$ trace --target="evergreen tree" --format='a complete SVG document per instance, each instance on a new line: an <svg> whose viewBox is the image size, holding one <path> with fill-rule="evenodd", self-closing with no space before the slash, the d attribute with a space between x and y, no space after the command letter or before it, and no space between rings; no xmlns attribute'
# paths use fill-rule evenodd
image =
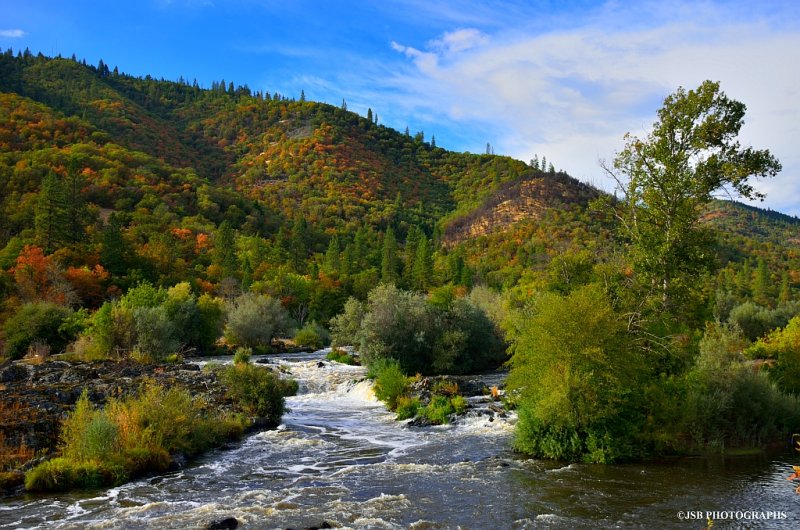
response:
<svg viewBox="0 0 800 530"><path fill-rule="evenodd" d="M300 102L304 102L306 101L306 97L304 92L305 91L301 89L300 100Z"/></svg>
<svg viewBox="0 0 800 530"><path fill-rule="evenodd" d="M432 253L428 237L422 236L419 240L415 254L412 275L412 280L413 288L420 291L426 291L431 284L431 278L433 270Z"/></svg>
<svg viewBox="0 0 800 530"><path fill-rule="evenodd" d="M324 271L329 274L334 274L339 272L340 268L340 245L338 235L334 234L329 243L324 260Z"/></svg>
<svg viewBox="0 0 800 530"><path fill-rule="evenodd" d="M68 173L65 185L65 213L67 224L66 229L67 237L71 243L78 243L84 239L86 218L88 214L85 202L80 194L83 187L83 179L80 169L80 165L76 158L72 157L69 163Z"/></svg>
<svg viewBox="0 0 800 530"><path fill-rule="evenodd" d="M35 210L35 233L37 243L48 255L61 246L65 240L65 230L68 225L68 221L65 192L63 183L52 170L44 177Z"/></svg>
<svg viewBox="0 0 800 530"><path fill-rule="evenodd" d="M129 251L127 243L123 236L122 231L123 227L118 215L113 212L109 217L108 221L102 232L102 243L100 253L100 261L106 270L115 276L121 276L125 275L128 269L128 259Z"/></svg>
<svg viewBox="0 0 800 530"><path fill-rule="evenodd" d="M791 300L791 292L789 275L787 271L783 271L781 278L781 282L779 294L779 302L787 302Z"/></svg>
<svg viewBox="0 0 800 530"><path fill-rule="evenodd" d="M280 264L286 262L287 252L287 238L285 230L283 226L281 226L276 234L272 247L271 261L276 264Z"/></svg>
<svg viewBox="0 0 800 530"><path fill-rule="evenodd" d="M769 273L766 262L763 258L759 258L756 270L753 277L752 288L752 292L753 300L758 304L765 306L769 305L770 301L770 282Z"/></svg>
<svg viewBox="0 0 800 530"><path fill-rule="evenodd" d="M373 121L373 113L371 108L368 108L367 115L367 120L371 122Z"/></svg>
<svg viewBox="0 0 800 530"><path fill-rule="evenodd" d="M291 233L290 248L290 254L295 271L301 274L305 272L306 259L309 252L309 242L308 225L304 216L298 215L295 220Z"/></svg>
<svg viewBox="0 0 800 530"><path fill-rule="evenodd" d="M420 230L416 225L412 225L409 229L406 238L404 250L404 259L402 279L405 287L411 288L413 285L413 273L414 261L418 244L420 239L423 235Z"/></svg>
<svg viewBox="0 0 800 530"><path fill-rule="evenodd" d="M214 250L212 258L213 263L221 267L223 271L223 277L235 277L238 270L238 259L236 254L235 237L234 231L227 221L223 221L220 225L214 237Z"/></svg>
<svg viewBox="0 0 800 530"><path fill-rule="evenodd" d="M354 247L352 242L348 242L341 256L340 265L340 273L343 278L348 277L351 273L355 272L353 264L354 264Z"/></svg>
<svg viewBox="0 0 800 530"><path fill-rule="evenodd" d="M354 238L352 261L352 266L359 270L363 270L368 267L367 257L368 255L368 233L365 226L361 226L357 231Z"/></svg>
<svg viewBox="0 0 800 530"><path fill-rule="evenodd" d="M398 249L396 240L393 229L389 227L384 236L382 253L381 274L381 280L386 283L396 284L399 280L398 271L399 270Z"/></svg>

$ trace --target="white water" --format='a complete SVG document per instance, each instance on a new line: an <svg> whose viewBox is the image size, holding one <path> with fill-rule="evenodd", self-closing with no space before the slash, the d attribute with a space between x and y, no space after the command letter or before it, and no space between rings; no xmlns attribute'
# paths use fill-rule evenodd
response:
<svg viewBox="0 0 800 530"><path fill-rule="evenodd" d="M300 394L287 400L288 410L279 429L255 434L228 450L210 452L187 469L88 494L28 496L0 503L0 528L202 528L210 522L236 516L241 528L305 528L326 522L338 528L416 529L447 528L516 528L701 527L676 519L678 510L785 510L788 518L763 527L799 528L795 487L784 480L790 465L784 458L734 461L692 460L662 464L615 466L565 465L517 458L507 450L513 428L510 421L489 414L483 398L470 398L473 414L453 425L418 429L399 422L375 399L368 382L363 381L365 369L327 362L318 366L325 352L311 354L282 356L276 359L300 384Z"/></svg>

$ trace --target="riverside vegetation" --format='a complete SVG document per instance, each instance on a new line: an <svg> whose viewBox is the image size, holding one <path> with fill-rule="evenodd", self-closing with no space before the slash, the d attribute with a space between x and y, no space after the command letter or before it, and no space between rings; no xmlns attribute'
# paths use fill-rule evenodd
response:
<svg viewBox="0 0 800 530"><path fill-rule="evenodd" d="M630 138L607 170L620 186L618 200L577 181L537 157L528 164L502 156L449 152L422 133L401 133L379 124L372 110L364 118L343 108L218 82L206 90L193 83L131 77L107 66L9 51L0 55L0 311L4 357L38 362L58 353L75 358L175 362L185 355L237 352L238 360L277 348L277 337L315 348L328 343L352 345L376 377L376 390L402 418L421 413L435 422L464 406L452 390L443 388L424 406L407 394L408 377L415 374L472 373L509 363L507 403L520 411L515 448L536 457L607 462L672 453L716 451L778 443L800 425L798 329L800 270L800 224L796 218L711 199L723 187L744 197L758 197L750 178L773 176L781 167L768 151L740 147L736 140L746 109L710 82L668 96L647 139ZM115 438L124 430L111 411L136 406L119 401L108 411L81 405L88 436L109 450L110 460L90 466L81 448L59 463L81 482L107 481L138 472L141 460L163 464L163 454L184 446L157 447L141 437ZM230 385L248 399L263 395L259 385L239 362L240 377Z"/></svg>

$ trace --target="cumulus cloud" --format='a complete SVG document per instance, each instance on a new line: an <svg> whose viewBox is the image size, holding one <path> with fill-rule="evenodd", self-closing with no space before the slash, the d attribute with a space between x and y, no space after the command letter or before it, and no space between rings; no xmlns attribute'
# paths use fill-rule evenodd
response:
<svg viewBox="0 0 800 530"><path fill-rule="evenodd" d="M21 29L2 29L0 32L0 37L5 38L20 38L25 36L26 32Z"/></svg>
<svg viewBox="0 0 800 530"><path fill-rule="evenodd" d="M782 176L758 185L771 196L768 206L800 215L800 158L795 147L800 121L800 69L800 33L793 24L780 24L772 20L728 16L712 5L682 4L671 13L661 13L651 25L621 23L619 13L610 12L594 21L561 30L531 32L510 26L489 36L476 29L457 29L443 34L420 49L394 42L391 47L411 60L414 69L398 71L390 81L402 96L415 101L416 110L459 123L472 125L495 137L476 140L476 148L490 139L496 150L527 161L536 152L579 178L600 184L603 179L597 159L611 159L622 146L624 132L645 136L664 97L680 86L692 89L706 79L720 80L723 91L749 106L741 143L769 149L784 163Z"/></svg>

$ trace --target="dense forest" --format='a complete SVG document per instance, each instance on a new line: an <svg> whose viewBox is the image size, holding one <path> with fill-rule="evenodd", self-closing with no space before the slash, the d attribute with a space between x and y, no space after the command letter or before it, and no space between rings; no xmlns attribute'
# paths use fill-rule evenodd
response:
<svg viewBox="0 0 800 530"><path fill-rule="evenodd" d="M717 187L697 191L698 200L686 203L684 239L674 241L630 223L656 211L651 195L630 184L624 198L611 197L536 159L527 163L494 154L456 153L436 146L435 138L383 126L372 108L362 117L346 108L260 91L222 80L205 89L194 82L132 77L106 65L8 50L0 56L0 277L2 352L8 360L62 354L84 359L125 358L160 361L239 348L267 352L280 336L314 348L330 341L355 346L368 362L407 374L473 372L510 362L508 406L520 408L517 449L536 456L606 462L652 454L765 445L800 427L800 300L800 219L710 197ZM740 195L753 196L745 177L778 170L768 153L752 152L748 174L725 177ZM615 169L632 176L656 139L621 151ZM706 85L708 101L729 102ZM674 95L690 101L699 91Z"/></svg>

